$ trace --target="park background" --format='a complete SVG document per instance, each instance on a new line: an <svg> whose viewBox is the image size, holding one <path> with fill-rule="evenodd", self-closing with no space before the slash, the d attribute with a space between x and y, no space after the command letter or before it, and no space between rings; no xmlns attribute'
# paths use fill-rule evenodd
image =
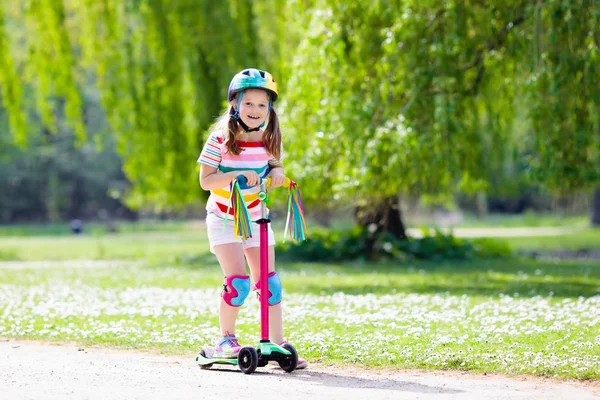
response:
<svg viewBox="0 0 600 400"><path fill-rule="evenodd" d="M207 246L203 219L207 194L199 188L196 161L210 125L224 108L229 79L246 66L271 71L282 92L276 105L282 125L286 173L301 186L310 240L303 244L279 243L277 264L284 280L288 337L311 362L503 372L599 379L600 365L600 6L597 1L437 1L231 0L223 2L190 0L5 0L0 5L0 336L89 343L190 354L217 337L216 305L222 276ZM248 301L240 318L240 335L249 344L257 338L257 304ZM273 225L282 239L286 195L274 193ZM72 220L83 221L82 234L71 233Z"/></svg>

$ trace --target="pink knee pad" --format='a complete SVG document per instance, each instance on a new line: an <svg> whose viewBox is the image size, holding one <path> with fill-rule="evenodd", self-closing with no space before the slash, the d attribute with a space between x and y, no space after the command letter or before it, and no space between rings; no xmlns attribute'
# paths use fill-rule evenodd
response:
<svg viewBox="0 0 600 400"><path fill-rule="evenodd" d="M247 276L237 276L233 276L225 277L225 282L222 294L224 301L229 305L234 307L238 307L242 305L247 297L250 291L250 277L246 275Z"/></svg>
<svg viewBox="0 0 600 400"><path fill-rule="evenodd" d="M268 303L272 306L280 303L282 299L282 286L280 278L277 273L274 271L268 275L268 286L269 296ZM257 290L257 297L261 298L260 297L260 288L261 283L260 279L253 287L253 290Z"/></svg>

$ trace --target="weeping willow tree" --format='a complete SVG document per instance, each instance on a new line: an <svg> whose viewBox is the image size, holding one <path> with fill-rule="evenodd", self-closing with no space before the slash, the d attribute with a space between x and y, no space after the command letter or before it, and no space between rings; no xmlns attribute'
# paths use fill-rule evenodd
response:
<svg viewBox="0 0 600 400"><path fill-rule="evenodd" d="M292 68L286 113L293 131L288 140L292 168L303 178L304 192L314 200L340 203L355 199L359 209L359 222L373 223L399 236L405 235L401 217L396 207L398 193L411 193L442 199L455 190L473 191L485 189L490 166L502 162L505 145L514 138L515 104L526 107L530 129L517 139L528 154L530 174L553 190L578 190L600 183L600 86L598 56L600 9L598 1L490 1L354 1L317 0L311 10L299 18L307 22Z"/></svg>
<svg viewBox="0 0 600 400"><path fill-rule="evenodd" d="M472 191L485 189L491 166L504 162L503 150L512 139L527 154L530 175L554 190L576 190L596 185L600 181L598 52L600 11L599 0L436 1L430 0L357 0L353 2L334 0L232 0L217 2L206 0L29 0L15 4L0 3L0 86L14 136L22 144L42 129L54 131L57 114L63 115L81 142L87 140L81 93L92 84L97 87L128 176L136 188L130 198L133 203L186 204L197 197L195 160L207 127L223 106L224 92L233 72L250 65L268 68L278 76L282 89L280 109L289 171L302 184L305 201L331 204L356 203L362 223L374 222L402 236L403 228L396 204L398 193L410 193L441 200L456 190ZM516 115L525 115L529 129L516 136L513 128Z"/></svg>
<svg viewBox="0 0 600 400"><path fill-rule="evenodd" d="M15 4L0 3L0 35L2 103L9 111L11 130L19 143L26 144L28 138L42 131L56 132L56 121L59 116L64 117L80 142L88 140L81 91L96 87L123 160L124 169L134 188L129 197L129 204L182 205L193 201L198 195L195 159L204 139L206 129L221 110L231 76L241 68L264 64L265 44L259 41L257 28L268 15L253 6L251 0L231 0L222 2L190 0L167 1L163 0L29 0ZM18 37L9 32L20 32ZM264 7L273 2L263 2Z"/></svg>

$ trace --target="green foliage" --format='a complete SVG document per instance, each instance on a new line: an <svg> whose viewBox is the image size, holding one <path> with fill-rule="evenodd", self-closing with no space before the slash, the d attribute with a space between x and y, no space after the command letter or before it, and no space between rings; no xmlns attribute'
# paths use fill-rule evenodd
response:
<svg viewBox="0 0 600 400"><path fill-rule="evenodd" d="M59 129L58 121L61 111L81 144L87 135L83 117L82 87L96 86L128 178L134 185L128 203L133 206L149 204L160 206L189 204L199 196L195 161L205 138L205 131L222 108L227 86L233 73L249 65L255 66L263 59L257 33L271 15L263 10L258 16L251 0L233 0L222 2L189 0L173 2L162 0L108 0L100 2L93 0L30 0L9 6L6 17L0 10L0 50L3 54L0 81L4 93L2 101L10 112L12 133L22 142L38 134L36 121L41 119L42 128L54 133ZM24 103L22 86L31 93L36 104ZM5 23L15 27L11 36L4 28ZM32 115L27 126L23 119L25 113ZM15 71L25 70L25 74L18 76Z"/></svg>
<svg viewBox="0 0 600 400"><path fill-rule="evenodd" d="M485 43L494 38L494 30L485 29L493 15L498 30L515 17L514 7L499 5L495 8L474 4L469 6L452 2L430 2L360 1L352 3L324 0L315 6L319 11L306 16L309 22L293 67L293 74L289 84L287 117L293 132L290 142L297 144L290 156L294 172L299 171L309 184L318 175L318 186L328 188L325 195L335 200L345 201L350 196L375 200L402 192L442 195L451 191L459 182L465 190L482 188L486 172L486 153L505 137L507 121L513 116L509 106L513 98L510 87L499 97L497 80L479 78L479 70L488 59ZM497 66L497 74L505 74L512 64ZM498 100L489 107L484 107L492 95ZM323 197L323 190L313 190L313 196Z"/></svg>
<svg viewBox="0 0 600 400"><path fill-rule="evenodd" d="M91 119L88 123L89 136L95 139L96 143L86 143L76 147L76 135L64 126L65 120L61 118L57 121L57 131L54 135L48 132L30 137L28 147L22 148L14 143L7 129L5 114L0 109L0 223L20 221L61 220L72 218L96 218L99 210L104 209L114 217L120 212L126 211L121 201L129 185L121 171L121 161L116 152L112 136L103 138L100 132L107 129L102 120L98 121ZM90 114L99 113L98 104L87 98L86 111Z"/></svg>
<svg viewBox="0 0 600 400"><path fill-rule="evenodd" d="M30 0L25 6L25 16L29 59L25 66L28 83L35 87L36 105L40 113L45 127L53 133L57 132L57 127L54 112L58 105L62 105L66 118L81 144L86 140L86 130L83 118L83 101L79 83L76 78L77 68L72 37L73 33L68 31L67 22L67 11L63 1L47 0Z"/></svg>
<svg viewBox="0 0 600 400"><path fill-rule="evenodd" d="M529 100L527 104L533 132L528 138L531 150L530 163L535 177L555 190L571 190L589 186L600 181L600 53L600 9L597 1L553 1L547 6L541 7L539 2L532 17L534 23L533 64L524 87Z"/></svg>
<svg viewBox="0 0 600 400"><path fill-rule="evenodd" d="M574 2L558 0L541 2L518 1L512 2L357 1L352 3L329 0L321 0L301 18L307 21L300 45L291 67L292 73L285 98L288 102L284 117L293 134L287 141L293 145L288 160L310 199L347 202L349 197L374 204L376 199L407 191L440 200L457 189L469 192L483 189L504 169L513 149L527 155L527 165L519 174L527 173L545 186L570 190L589 187L599 182L598 119L600 102L597 58L599 37L597 1Z"/></svg>
<svg viewBox="0 0 600 400"><path fill-rule="evenodd" d="M368 237L364 234L364 230L359 227L356 227L349 231L345 231L311 230L310 235L305 242L295 244L290 241L285 243L281 242L277 244L276 249L277 257L293 260L336 261L356 259L360 259L365 257L364 251L366 247L365 241Z"/></svg>
<svg viewBox="0 0 600 400"><path fill-rule="evenodd" d="M444 260L466 260L509 256L511 252L510 248L503 242L491 239L470 239L458 238L451 234L445 234L438 230L423 230L423 237L404 240L399 240L385 233L373 235L365 228L357 226L348 231L334 231L320 230L311 233L306 243L294 244L289 242L277 244L277 254L279 258L302 261L342 261L363 259L367 257L379 260L394 260L405 261L414 259L439 261ZM374 243L372 254L368 254L369 243Z"/></svg>
<svg viewBox="0 0 600 400"><path fill-rule="evenodd" d="M472 239L458 238L451 234L445 234L437 229L433 234L426 232L425 236L421 238L400 242L396 244L398 249L420 259L443 260L441 259L456 260L483 258L505 257L511 255L511 250L507 245L500 241L485 238L481 239ZM396 247L392 246L392 252ZM385 244L381 247L385 249Z"/></svg>
<svg viewBox="0 0 600 400"><path fill-rule="evenodd" d="M6 32L6 22L2 3L0 3L0 55L0 88L2 91L3 102L9 111L10 124L15 132L15 137L16 141L22 144L27 141L26 132L26 120L22 102L22 83L18 77L13 58L11 56L10 48Z"/></svg>
<svg viewBox="0 0 600 400"><path fill-rule="evenodd" d="M598 63L600 36L600 9L595 0L495 1L485 2L365 0L256 1L162 0L30 0L0 7L0 84L15 139L22 143L37 134L38 124L55 133L61 112L80 142L86 138L82 94L89 84L97 87L129 179L134 183L130 204L183 205L198 198L195 160L205 137L206 128L221 109L231 74L248 65L270 68L280 79L282 94L281 110L287 168L304 189L306 203L358 201L368 205L401 192L443 200L457 190L470 192L488 189L514 150L528 161L522 171L553 190L574 190L600 183L600 92Z"/></svg>

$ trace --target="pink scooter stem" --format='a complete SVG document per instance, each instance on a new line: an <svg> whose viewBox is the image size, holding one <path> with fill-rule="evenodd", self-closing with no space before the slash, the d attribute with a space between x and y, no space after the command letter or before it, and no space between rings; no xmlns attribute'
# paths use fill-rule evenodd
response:
<svg viewBox="0 0 600 400"><path fill-rule="evenodd" d="M268 237L268 229L269 223L266 219L260 226L260 279L261 283L260 292L261 327L261 342L269 342L269 306L268 302L269 296L268 280L269 260Z"/></svg>
<svg viewBox="0 0 600 400"><path fill-rule="evenodd" d="M266 202L268 198L267 194L267 188L270 184L271 178L261 179L260 186L262 192L258 195L261 202L261 218L255 222L260 225L260 275L259 279L261 284L260 289L260 302L261 324L261 342L269 342L269 306L268 302L269 298L268 278L269 272L269 254L268 231L270 220L267 215ZM242 174L237 177L240 186L246 188L247 179ZM289 187L292 181L287 177L283 187Z"/></svg>
<svg viewBox="0 0 600 400"><path fill-rule="evenodd" d="M260 226L260 275L259 279L261 284L260 289L260 301L261 323L261 342L269 342L269 303L268 305L269 295L268 279L269 271L269 256L268 229L270 221L267 215L267 209L266 202L268 198L267 193L267 187L270 183L270 180L262 180L260 183L261 192L259 195L261 210L261 218L257 222Z"/></svg>

